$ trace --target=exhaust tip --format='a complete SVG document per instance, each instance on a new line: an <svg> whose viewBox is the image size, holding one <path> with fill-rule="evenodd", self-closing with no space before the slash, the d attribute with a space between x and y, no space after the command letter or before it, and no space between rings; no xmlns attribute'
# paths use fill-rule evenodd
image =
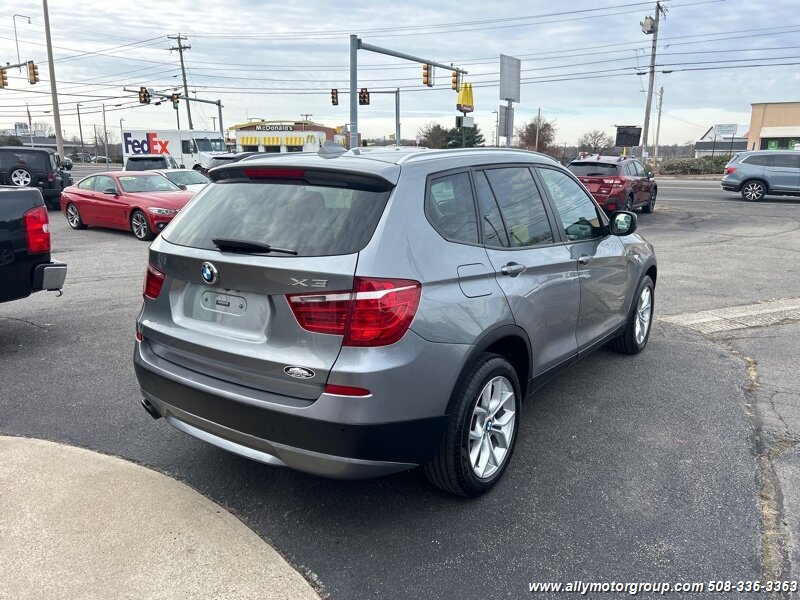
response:
<svg viewBox="0 0 800 600"><path fill-rule="evenodd" d="M141 405L152 418L156 420L162 417L158 410L146 399L141 399Z"/></svg>

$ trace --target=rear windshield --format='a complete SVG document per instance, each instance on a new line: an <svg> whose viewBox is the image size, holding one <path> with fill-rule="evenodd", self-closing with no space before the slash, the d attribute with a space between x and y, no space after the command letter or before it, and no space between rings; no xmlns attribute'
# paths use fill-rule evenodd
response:
<svg viewBox="0 0 800 600"><path fill-rule="evenodd" d="M162 158L145 158L129 157L127 165L127 169L132 170L146 170L163 168L167 162Z"/></svg>
<svg viewBox="0 0 800 600"><path fill-rule="evenodd" d="M617 175L619 166L617 164L596 162L580 162L576 163L572 163L567 167L571 172L577 176L604 176Z"/></svg>
<svg viewBox="0 0 800 600"><path fill-rule="evenodd" d="M176 171L163 173L167 178L174 183L180 185L206 184L209 181L207 177L196 171L192 170L185 170L183 171Z"/></svg>
<svg viewBox="0 0 800 600"><path fill-rule="evenodd" d="M169 242L184 246L216 250L211 238L229 238L260 243L295 251L301 256L325 256L351 254L363 249L371 237L381 216L390 192L312 185L301 182L258 182L233 181L209 184L186 209L180 212L170 228L162 234ZM269 254L276 257L291 255Z"/></svg>

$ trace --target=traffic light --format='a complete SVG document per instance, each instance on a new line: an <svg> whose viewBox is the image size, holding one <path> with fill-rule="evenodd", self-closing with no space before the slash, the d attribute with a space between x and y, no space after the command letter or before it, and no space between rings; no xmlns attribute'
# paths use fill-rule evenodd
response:
<svg viewBox="0 0 800 600"><path fill-rule="evenodd" d="M28 76L30 84L34 84L40 81L38 67L33 61L27 61Z"/></svg>
<svg viewBox="0 0 800 600"><path fill-rule="evenodd" d="M456 91L460 91L460 75L458 71L452 71L451 82L451 89Z"/></svg>
<svg viewBox="0 0 800 600"><path fill-rule="evenodd" d="M179 107L179 97L180 97L178 93L174 93L171 95L171 99L173 106L173 108L177 110Z"/></svg>
<svg viewBox="0 0 800 600"><path fill-rule="evenodd" d="M422 81L423 85L425 85L429 87L433 87L433 69L432 65L427 64L423 64L422 69Z"/></svg>
<svg viewBox="0 0 800 600"><path fill-rule="evenodd" d="M141 86L139 92L139 102L142 104L150 104L151 100L151 96L149 90L145 86Z"/></svg>
<svg viewBox="0 0 800 600"><path fill-rule="evenodd" d="M358 97L359 101L359 105L370 105L370 96L367 88L361 88Z"/></svg>
<svg viewBox="0 0 800 600"><path fill-rule="evenodd" d="M6 69L2 68L0 68L0 88L4 88L8 86L8 81Z"/></svg>
<svg viewBox="0 0 800 600"><path fill-rule="evenodd" d="M338 90L336 89L332 89L331 92L331 99L332 105L337 106L338 104Z"/></svg>

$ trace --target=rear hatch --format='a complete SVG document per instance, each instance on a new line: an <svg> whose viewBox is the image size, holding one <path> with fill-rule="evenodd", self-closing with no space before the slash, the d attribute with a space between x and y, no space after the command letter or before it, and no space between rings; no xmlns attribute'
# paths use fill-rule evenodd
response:
<svg viewBox="0 0 800 600"><path fill-rule="evenodd" d="M163 361L227 382L297 399L314 400L320 396L343 343L337 332L343 316L335 302L338 291L347 298L353 288L359 251L367 245L386 206L393 184L383 178L318 169L270 168L232 165L213 174L215 181L177 216L151 248L149 284L157 285L161 273L164 281L155 299L146 299L139 328L150 350ZM310 312L295 316L307 308Z"/></svg>
<svg viewBox="0 0 800 600"><path fill-rule="evenodd" d="M618 179L619 169L619 165L614 163L591 161L572 162L568 168L582 182L589 192L596 196L607 196L614 184L614 180Z"/></svg>

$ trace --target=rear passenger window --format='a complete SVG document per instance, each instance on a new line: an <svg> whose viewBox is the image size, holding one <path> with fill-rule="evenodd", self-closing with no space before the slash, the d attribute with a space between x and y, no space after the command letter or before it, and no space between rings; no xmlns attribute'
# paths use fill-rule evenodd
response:
<svg viewBox="0 0 800 600"><path fill-rule="evenodd" d="M800 156L788 154L777 154L769 157L772 159L770 166L785 168L800 168Z"/></svg>
<svg viewBox="0 0 800 600"><path fill-rule="evenodd" d="M88 177L80 182L77 187L84 190L93 190L95 185L96 177Z"/></svg>
<svg viewBox="0 0 800 600"><path fill-rule="evenodd" d="M529 169L525 167L515 167L512 168L489 169L484 172L503 219L511 247L524 247L554 242L553 237L541 197Z"/></svg>
<svg viewBox="0 0 800 600"><path fill-rule="evenodd" d="M431 180L426 194L425 209L426 216L437 231L448 240L477 244L479 241L473 196L468 174L463 172L443 176Z"/></svg>

